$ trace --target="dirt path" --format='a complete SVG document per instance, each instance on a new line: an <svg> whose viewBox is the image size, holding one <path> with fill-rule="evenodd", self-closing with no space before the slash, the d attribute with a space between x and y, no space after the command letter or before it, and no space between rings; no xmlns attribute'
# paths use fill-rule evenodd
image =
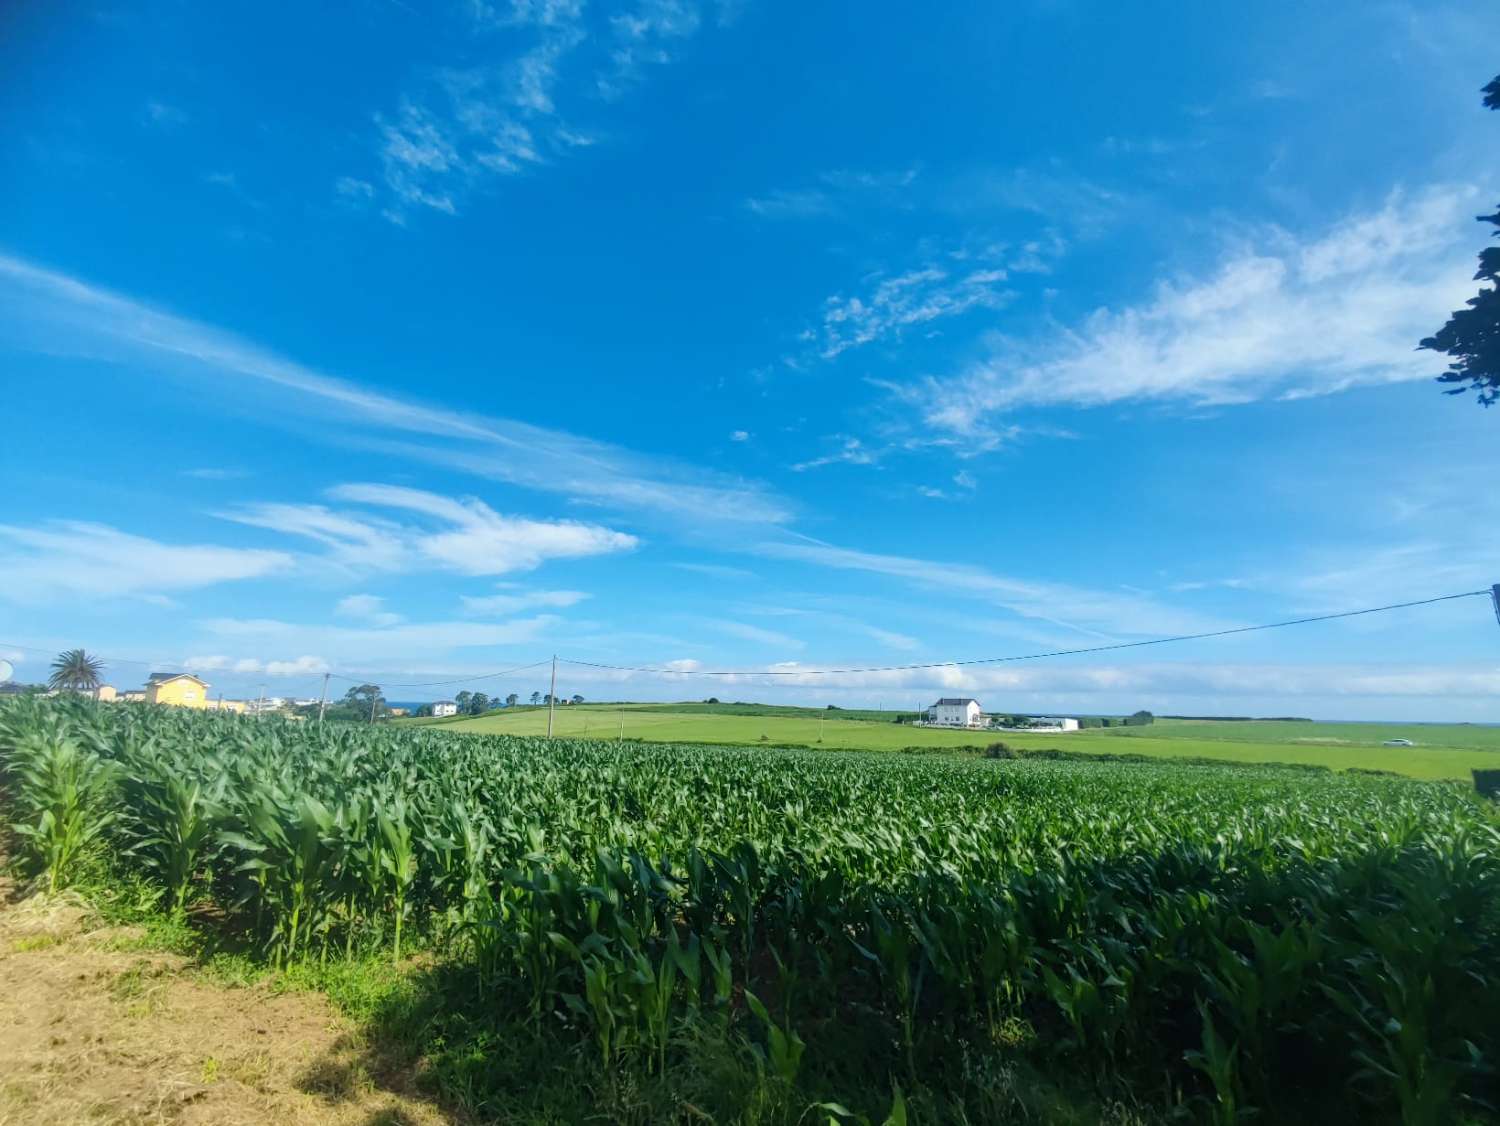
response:
<svg viewBox="0 0 1500 1126"><path fill-rule="evenodd" d="M277 1124L281 1126L363 1126L446 1123L452 1120L408 1089L409 1075L371 1077L359 1033L320 996L306 993L274 995L262 988L224 988L201 980L176 956L130 950L129 931L92 927L88 910L76 903L7 902L0 894L0 1126L65 1123Z"/></svg>

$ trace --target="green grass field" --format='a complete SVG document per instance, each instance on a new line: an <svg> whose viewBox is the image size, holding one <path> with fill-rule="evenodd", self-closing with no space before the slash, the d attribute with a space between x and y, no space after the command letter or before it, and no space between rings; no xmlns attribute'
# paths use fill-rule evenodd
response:
<svg viewBox="0 0 1500 1126"><path fill-rule="evenodd" d="M1211 759L1228 762L1283 763L1390 771L1421 779L1469 779L1471 768L1500 768L1500 728L1459 725L1398 725L1265 721L1159 721L1151 726L1036 735L943 730L845 718L803 709L764 709L761 713L741 714L754 705L621 705L573 705L556 710L553 729L558 736L696 743L804 745L832 749L898 750L912 746L955 749L980 748L998 739L1020 749L1048 749ZM439 721L442 730L534 736L546 732L546 709L521 708L463 720ZM1408 738L1419 745L1410 748L1382 746L1390 738Z"/></svg>

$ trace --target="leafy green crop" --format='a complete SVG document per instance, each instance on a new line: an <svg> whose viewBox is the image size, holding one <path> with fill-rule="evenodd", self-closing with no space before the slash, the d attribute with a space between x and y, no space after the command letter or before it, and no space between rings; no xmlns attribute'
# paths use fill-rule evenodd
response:
<svg viewBox="0 0 1500 1126"><path fill-rule="evenodd" d="M65 886L91 853L105 849L158 884L166 911L209 900L281 963L422 945L475 964L485 989L549 1028L567 1027L605 1073L627 1065L662 1074L687 1022L718 1022L737 1031L772 1081L794 1089L830 1028L879 1028L866 1071L904 1121L907 1092L960 1044L988 1051L1022 1027L1038 1061L1201 1121L1282 1121L1355 1105L1345 1119L1420 1124L1483 1119L1500 1100L1500 827L1492 808L1458 786L1247 768L954 759L516 738L268 721L84 701L20 699L0 706L0 810L19 860L51 887Z"/></svg>

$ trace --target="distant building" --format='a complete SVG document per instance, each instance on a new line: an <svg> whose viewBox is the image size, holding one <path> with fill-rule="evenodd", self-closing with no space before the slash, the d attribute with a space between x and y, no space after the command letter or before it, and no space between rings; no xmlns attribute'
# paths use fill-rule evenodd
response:
<svg viewBox="0 0 1500 1126"><path fill-rule="evenodd" d="M245 714L247 710L247 702L240 700L233 700L219 699L212 702L211 706L214 710L231 712L235 714Z"/></svg>
<svg viewBox="0 0 1500 1126"><path fill-rule="evenodd" d="M145 702L156 704L203 709L211 706L208 696L209 684L190 674L155 673L150 675L144 693Z"/></svg>
<svg viewBox="0 0 1500 1126"><path fill-rule="evenodd" d="M129 690L117 694L116 701L134 703L141 703L145 701L146 697L145 691L139 690Z"/></svg>
<svg viewBox="0 0 1500 1126"><path fill-rule="evenodd" d="M387 712L391 717L395 718L406 717L409 713L409 709L402 707L390 707Z"/></svg>
<svg viewBox="0 0 1500 1126"><path fill-rule="evenodd" d="M458 707L456 703L452 701L439 701L432 704L432 715L437 718L455 716L458 711Z"/></svg>
<svg viewBox="0 0 1500 1126"><path fill-rule="evenodd" d="M1079 730L1080 726L1079 721L1074 718L1063 718L1035 717L1030 724L1030 729L1046 732L1069 732Z"/></svg>
<svg viewBox="0 0 1500 1126"><path fill-rule="evenodd" d="M926 722L939 726L974 728L983 725L983 711L978 702L971 698L941 698L926 711Z"/></svg>
<svg viewBox="0 0 1500 1126"><path fill-rule="evenodd" d="M118 696L118 692L113 686L107 685L101 685L95 692L96 699L102 702L112 702L117 700Z"/></svg>

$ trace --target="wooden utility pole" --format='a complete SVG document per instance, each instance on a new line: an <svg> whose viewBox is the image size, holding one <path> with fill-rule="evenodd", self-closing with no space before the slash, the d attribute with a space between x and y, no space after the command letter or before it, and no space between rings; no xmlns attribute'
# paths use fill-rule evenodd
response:
<svg viewBox="0 0 1500 1126"><path fill-rule="evenodd" d="M373 726L376 718L376 707L380 697L380 687L372 685L372 694L370 718L370 722Z"/></svg>
<svg viewBox="0 0 1500 1126"><path fill-rule="evenodd" d="M260 685L260 692L257 711L257 719L263 719L265 707L265 684Z"/></svg>
<svg viewBox="0 0 1500 1126"><path fill-rule="evenodd" d="M323 682L322 693L318 716L318 723L322 724L326 710L327 697L330 677L330 673L325 672Z"/></svg>
<svg viewBox="0 0 1500 1126"><path fill-rule="evenodd" d="M1491 593L1497 619L1497 623L1500 623L1500 582L1492 586Z"/></svg>
<svg viewBox="0 0 1500 1126"><path fill-rule="evenodd" d="M551 739L553 735L553 723L556 701L556 675L557 659L555 653L552 658L551 681L548 703L547 738Z"/></svg>

